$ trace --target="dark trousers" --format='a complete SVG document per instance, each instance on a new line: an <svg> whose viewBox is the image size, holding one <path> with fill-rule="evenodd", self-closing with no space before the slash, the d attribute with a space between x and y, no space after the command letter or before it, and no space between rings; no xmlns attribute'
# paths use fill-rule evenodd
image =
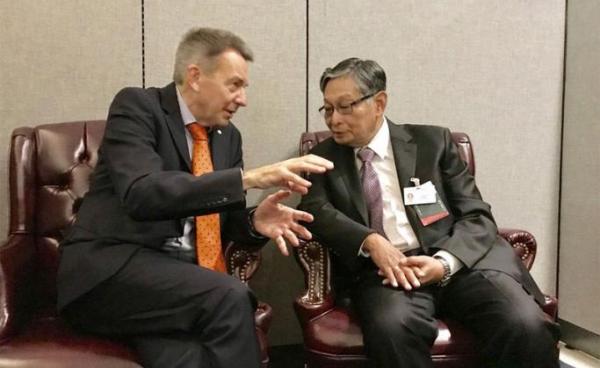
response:
<svg viewBox="0 0 600 368"><path fill-rule="evenodd" d="M243 367L258 368L260 364L260 353L254 325L254 314L256 307L256 299L248 287L233 277L166 256L159 252L143 248L115 275L67 307L63 312L66 318L75 326L92 333L119 337L131 342L141 359L144 367L199 367L224 368L237 367L243 362Z"/></svg>
<svg viewBox="0 0 600 368"><path fill-rule="evenodd" d="M381 285L381 278L373 270L366 273L354 290L352 298L361 319L366 350L372 367L415 368L433 367L430 350L437 336L437 325L435 317L441 314L446 318L458 321L475 335L478 350L483 358L485 367L536 368L558 368L558 325L548 318L534 300L516 280L504 273L488 270L460 270L446 287L428 286L409 292Z"/></svg>

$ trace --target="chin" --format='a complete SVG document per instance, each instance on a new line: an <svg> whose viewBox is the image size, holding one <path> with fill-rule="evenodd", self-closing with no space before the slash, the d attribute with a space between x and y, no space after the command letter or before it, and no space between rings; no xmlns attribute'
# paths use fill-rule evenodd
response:
<svg viewBox="0 0 600 368"><path fill-rule="evenodd" d="M350 137L340 136L334 135L333 138L336 143L342 145L352 146L352 139L351 141Z"/></svg>

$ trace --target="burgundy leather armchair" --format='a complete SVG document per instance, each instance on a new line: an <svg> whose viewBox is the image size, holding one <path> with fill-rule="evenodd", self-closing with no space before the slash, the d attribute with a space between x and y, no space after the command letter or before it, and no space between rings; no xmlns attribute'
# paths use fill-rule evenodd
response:
<svg viewBox="0 0 600 368"><path fill-rule="evenodd" d="M332 368L339 367L365 367L367 362L364 352L362 331L357 318L350 304L339 305L335 303L334 292L330 281L331 265L327 250L317 241L313 240L302 244L295 252L296 258L305 276L306 289L293 303L303 332L306 368L323 367ZM478 358L474 348L474 338L455 321L439 319L438 336L431 350L435 367L454 368L463 368L478 367ZM532 266L536 252L536 240L529 232L511 229L499 229L499 233L510 243L528 269ZM458 146L461 157L467 164L471 173L475 175L475 164L472 146L469 137L463 133L452 133L453 139ZM312 147L330 136L329 131L303 133L300 143L300 155L308 153ZM557 301L551 297L546 297L546 303L543 307L549 318L556 319Z"/></svg>
<svg viewBox="0 0 600 368"><path fill-rule="evenodd" d="M68 227L74 220L79 201L88 189L90 175L97 161L97 151L104 132L105 121L82 121L17 128L12 134L9 160L10 220L8 238L0 246L0 367L40 368L69 367L121 368L140 367L134 352L120 341L94 337L74 331L56 314L56 292L55 281L58 259L58 245ZM259 250L230 242L225 253L229 272L245 282L250 279L260 264ZM270 306L261 303L256 313L256 330L261 346L263 366L268 365L267 335L272 313Z"/></svg>

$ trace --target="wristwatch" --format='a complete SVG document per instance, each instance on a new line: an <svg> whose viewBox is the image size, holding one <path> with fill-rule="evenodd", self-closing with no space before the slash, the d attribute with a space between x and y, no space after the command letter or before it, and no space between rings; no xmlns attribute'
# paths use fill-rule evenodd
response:
<svg viewBox="0 0 600 368"><path fill-rule="evenodd" d="M433 258L437 260L442 264L444 272L442 277L438 283L437 286L442 287L446 286L449 282L451 278L451 269L449 264L447 260L444 258L440 256L434 256Z"/></svg>

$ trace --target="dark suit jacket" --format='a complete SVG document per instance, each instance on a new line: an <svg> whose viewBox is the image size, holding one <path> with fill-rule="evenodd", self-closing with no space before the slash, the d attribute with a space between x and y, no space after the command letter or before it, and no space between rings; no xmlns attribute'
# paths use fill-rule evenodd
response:
<svg viewBox="0 0 600 368"><path fill-rule="evenodd" d="M406 206L407 217L424 251L430 255L441 249L448 251L458 258L467 269L490 269L505 272L518 280L539 303L543 303L543 295L508 243L497 235L497 229L488 204L483 201L477 188L473 177L460 157L449 130L441 127L420 125L397 125L388 121L392 146L401 189L413 185L409 178L418 177L422 184L431 180L451 215L427 226L422 225L413 206ZM372 265L372 261L358 255L359 249L367 235L375 231L368 227L368 214L361 187L352 147L339 145L331 138L314 147L312 152L334 162L335 169L322 175L311 175L312 186L308 194L303 198L299 208L314 215L314 222L308 225L311 232L329 248L333 264L334 280L351 280L360 270Z"/></svg>
<svg viewBox="0 0 600 368"><path fill-rule="evenodd" d="M190 157L174 83L160 89L125 88L117 94L110 108L104 137L98 153L98 162L91 180L89 192L85 196L78 212L76 221L60 246L61 254L58 276L58 305L60 309L115 273L141 247L160 248L167 238L180 237L183 232L183 221L186 217L217 212L221 213L222 234L230 240L258 243L265 242L250 236L245 205L245 200L240 169L243 165L240 133L232 124L220 129L220 134L213 132L210 137L212 158L215 172L198 177L192 176Z"/></svg>

